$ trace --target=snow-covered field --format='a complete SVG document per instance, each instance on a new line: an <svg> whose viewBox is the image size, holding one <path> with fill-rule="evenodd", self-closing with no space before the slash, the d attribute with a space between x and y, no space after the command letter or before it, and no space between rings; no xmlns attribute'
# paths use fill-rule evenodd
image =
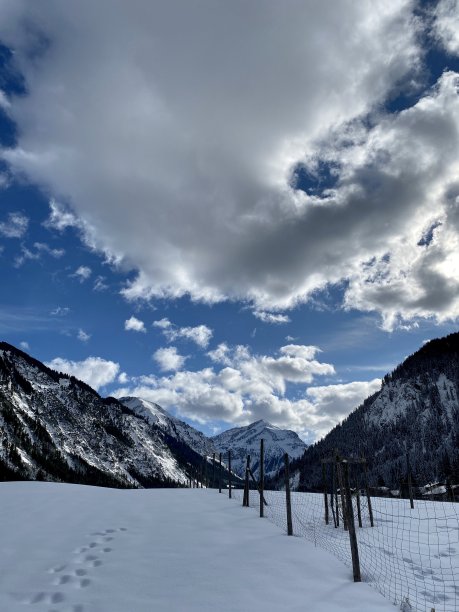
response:
<svg viewBox="0 0 459 612"><path fill-rule="evenodd" d="M118 490L72 485L27 482L23 483L1 483L0 558L0 611L5 612L222 612L280 612L309 610L313 612L388 612L395 608L368 584L353 584L350 570L332 555L304 539L285 536L281 529L223 494L211 490L195 489Z"/></svg>
<svg viewBox="0 0 459 612"><path fill-rule="evenodd" d="M399 605L407 598L413 611L422 612L455 612L459 611L459 504L447 502L416 500L414 509L410 509L409 501L402 499L372 498L374 528L370 526L368 509L366 499L361 498L362 528L357 528L357 535L363 580L385 595L388 600ZM332 553L344 563L351 567L351 559L348 533L343 530L341 516L340 527L335 529L330 511L330 524L325 526L323 495L310 493L292 493L292 518L294 534L305 537L320 547ZM269 491L264 494L269 505L265 510L265 515L278 526L286 530L285 493ZM259 494L252 490L250 498L251 507L259 507ZM232 495L242 503L242 490L235 490ZM357 526L357 506L354 498L355 521Z"/></svg>

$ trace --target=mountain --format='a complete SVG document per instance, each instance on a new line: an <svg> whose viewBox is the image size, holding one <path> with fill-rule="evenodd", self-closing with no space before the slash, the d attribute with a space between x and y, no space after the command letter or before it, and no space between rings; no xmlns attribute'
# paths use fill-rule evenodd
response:
<svg viewBox="0 0 459 612"><path fill-rule="evenodd" d="M321 459L332 456L336 448L342 456L351 457L366 456L371 484L396 488L406 479L408 462L415 483L422 486L430 482L452 480L459 484L459 332L431 341L408 358L391 373L385 376L380 391L368 398L340 424L321 440L307 449L303 457L292 466L291 473L299 473L299 488L303 490L319 487L321 482Z"/></svg>
<svg viewBox="0 0 459 612"><path fill-rule="evenodd" d="M159 428L173 438L186 444L190 447L197 453L204 456L211 456L216 450L212 441L201 432L184 422L174 417L157 404L137 397L122 397L119 401L133 412L137 414L156 427Z"/></svg>
<svg viewBox="0 0 459 612"><path fill-rule="evenodd" d="M11 345L0 342L0 480L51 480L119 487L148 487L169 484L186 484L190 472L202 463L202 457L180 439L175 438L144 415L135 412L115 398L103 398L86 384L71 376L54 371Z"/></svg>
<svg viewBox="0 0 459 612"><path fill-rule="evenodd" d="M259 467L260 439L264 438L265 473L268 477L278 471L284 460L284 454L288 453L290 458L300 458L307 446L295 432L278 428L263 420L260 420L247 426L235 428L225 431L211 439L217 450L227 456L228 450L232 451L232 469L238 474L243 476L246 464L246 457L250 453L252 470L255 474Z"/></svg>

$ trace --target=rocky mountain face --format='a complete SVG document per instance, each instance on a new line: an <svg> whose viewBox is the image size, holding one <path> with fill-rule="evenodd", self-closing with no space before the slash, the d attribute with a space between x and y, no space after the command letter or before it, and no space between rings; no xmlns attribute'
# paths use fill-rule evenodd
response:
<svg viewBox="0 0 459 612"><path fill-rule="evenodd" d="M320 441L308 448L303 457L292 466L293 472L299 475L299 489L308 489L321 486L321 459L332 455L336 448L342 456L352 457L363 456L367 458L371 484L396 488L406 479L409 464L415 483L419 485L437 481L453 481L459 484L459 332L443 338L430 341L385 377L380 391L370 397Z"/></svg>
<svg viewBox="0 0 459 612"><path fill-rule="evenodd" d="M276 473L284 463L284 454L288 453L290 459L296 459L302 456L306 448L306 444L301 440L295 432L278 428L265 421L261 420L250 425L231 429L211 438L216 450L223 453L226 457L230 449L232 453L232 469L239 475L244 476L247 454L251 455L251 462L252 470L255 474L259 468L260 439L264 438L265 473L268 477Z"/></svg>
<svg viewBox="0 0 459 612"><path fill-rule="evenodd" d="M302 456L305 445L294 432L282 430L261 420L247 427L235 428L209 439L201 432L169 414L158 405L139 398L103 398L86 384L72 376L54 371L13 346L0 342L0 480L19 479L62 481L118 487L144 487L186 484L190 475L202 479L204 473L213 474L212 455L223 452L223 484L229 479L225 467L228 449L232 451L234 474L244 475L246 454L253 455L252 468L255 473L258 468L259 441L262 436L265 440L265 470L268 475L275 472L282 463L285 451L295 458ZM207 457L207 471L203 466L203 457Z"/></svg>
<svg viewBox="0 0 459 612"><path fill-rule="evenodd" d="M191 468L202 461L202 457L187 445L114 398L102 398L89 386L73 377L53 371L38 361L6 343L0 343L0 479L41 479L120 487L146 487L168 484L186 483Z"/></svg>
<svg viewBox="0 0 459 612"><path fill-rule="evenodd" d="M157 404L137 397L125 397L120 399L121 403L133 412L143 418L148 422L165 432L173 438L184 443L193 449L197 453L203 456L211 456L216 450L212 441L203 434L203 433L177 418L171 415Z"/></svg>

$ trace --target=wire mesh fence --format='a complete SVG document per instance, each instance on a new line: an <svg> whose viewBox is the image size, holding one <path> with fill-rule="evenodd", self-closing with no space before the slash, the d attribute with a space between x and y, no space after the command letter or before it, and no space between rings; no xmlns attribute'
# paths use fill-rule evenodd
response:
<svg viewBox="0 0 459 612"><path fill-rule="evenodd" d="M356 485L351 494L362 580L370 584L393 603L405 610L421 612L459 612L459 504L452 502L433 499L415 499L412 509L409 499L396 499L371 495L367 498L365 489L359 489ZM291 492L291 506L293 535L305 538L336 556L346 565L352 566L349 531L345 529L348 518L346 503L337 482L333 489L331 479L327 479L326 505L324 493ZM264 491L264 516L287 532L286 490L280 491ZM260 495L252 480L248 504L255 509L259 509ZM244 499L244 489L234 489L231 496L242 504ZM356 484L359 480L356 468L350 481ZM325 520L325 509L328 505L328 525Z"/></svg>

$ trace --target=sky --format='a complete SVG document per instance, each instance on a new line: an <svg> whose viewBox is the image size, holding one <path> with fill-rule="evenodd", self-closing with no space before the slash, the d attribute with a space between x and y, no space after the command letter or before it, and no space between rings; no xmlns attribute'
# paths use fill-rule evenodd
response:
<svg viewBox="0 0 459 612"><path fill-rule="evenodd" d="M60 371L75 374L105 396L137 395L153 401L210 435L260 419L297 431L308 444L319 438L380 387L382 377L426 341L458 330L459 304L459 4L456 0L424 1L398 0L337 0L332 4L301 0L217 1L83 0L79 2L0 0L0 337Z"/></svg>

